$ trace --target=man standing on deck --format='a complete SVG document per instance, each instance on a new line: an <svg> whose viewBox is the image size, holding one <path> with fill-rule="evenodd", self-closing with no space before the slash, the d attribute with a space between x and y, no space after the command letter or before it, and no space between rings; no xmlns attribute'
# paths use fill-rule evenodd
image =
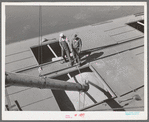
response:
<svg viewBox="0 0 149 122"><path fill-rule="evenodd" d="M72 61L70 56L70 52L68 40L65 35L64 37L64 35L65 34L61 33L59 39L59 44L61 48L61 54L64 60L62 63L66 62L65 54L66 54L69 61L69 65L72 66Z"/></svg>
<svg viewBox="0 0 149 122"><path fill-rule="evenodd" d="M75 34L71 42L71 49L73 50L71 50L73 54L74 62L74 63L78 63L78 67L79 66L81 65L80 58L79 54L80 54L82 47L82 43L81 39L76 35L78 34Z"/></svg>

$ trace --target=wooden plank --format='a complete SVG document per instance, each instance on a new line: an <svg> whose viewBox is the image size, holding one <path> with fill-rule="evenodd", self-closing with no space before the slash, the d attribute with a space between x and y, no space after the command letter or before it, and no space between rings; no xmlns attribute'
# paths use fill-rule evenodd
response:
<svg viewBox="0 0 149 122"><path fill-rule="evenodd" d="M25 111L60 111L60 109L55 100L51 98L48 99L48 98L40 102L37 102L33 104L31 104L22 108L24 112Z"/></svg>
<svg viewBox="0 0 149 122"><path fill-rule="evenodd" d="M115 40L112 40L110 36L109 38L109 35L105 33L101 30L96 29L91 31L85 32L87 33L81 32L79 33L80 37L82 40L83 45L82 50L86 50L95 48L100 47L106 46L108 45L115 44Z"/></svg>
<svg viewBox="0 0 149 122"><path fill-rule="evenodd" d="M130 68L129 72L129 76L126 76L132 78L128 80L131 82L128 82L129 86L133 89L135 89L139 87L139 86L143 86L144 84L144 63L140 60L134 55L132 55L130 51L126 52L125 52L123 56L124 56L124 62L129 61L129 63L127 64Z"/></svg>
<svg viewBox="0 0 149 122"><path fill-rule="evenodd" d="M68 67L68 65L67 67L68 63L63 63L62 65L60 61L58 62L53 63L48 66L43 66L43 69L42 74L46 74L51 73L57 71L62 70Z"/></svg>
<svg viewBox="0 0 149 122"><path fill-rule="evenodd" d="M140 60L144 62L144 53L142 53L136 56L140 59Z"/></svg>
<svg viewBox="0 0 149 122"><path fill-rule="evenodd" d="M111 30L107 31L107 34L111 35L109 36L116 35L122 33L126 33L127 32L135 30L134 29L130 27L125 25L126 26L123 26L119 28L115 28Z"/></svg>
<svg viewBox="0 0 149 122"><path fill-rule="evenodd" d="M32 88L30 87L25 87L13 86L9 86L11 87L7 87L8 93L8 95L12 95L15 94L26 91L27 90Z"/></svg>
<svg viewBox="0 0 149 122"><path fill-rule="evenodd" d="M9 72L11 71L25 69L23 68L31 67L37 65L37 63L34 58L28 58L30 59L26 59L15 62L4 65L6 66L6 71L10 71Z"/></svg>
<svg viewBox="0 0 149 122"><path fill-rule="evenodd" d="M34 109L38 109L45 110L41 107L40 109L40 106L44 106L41 104L43 103L41 102L49 99L53 99L51 103L48 101L44 104L49 108L48 106L50 105L51 106L50 104L54 105L56 109L56 111L58 107L57 107L55 99L50 89L46 89L32 88L33 89L28 89L28 90L17 93L9 96L9 99L10 97L11 101L18 100L21 107L22 108L23 106L23 108L28 106L32 107L27 109L30 109L30 111L33 106ZM27 98L26 99L22 99L22 97L23 95L23 98ZM34 104L36 103L41 103L39 104Z"/></svg>
<svg viewBox="0 0 149 122"><path fill-rule="evenodd" d="M144 47L145 46L141 47L131 50L131 54L132 52L135 56L136 55L144 54Z"/></svg>
<svg viewBox="0 0 149 122"><path fill-rule="evenodd" d="M141 61L137 56L138 55L134 55L131 51L127 51L123 53L124 55L124 60L129 61L129 64L133 66L134 68L135 66L135 68L138 72L142 72L140 73L141 75L144 71L144 62ZM141 76L140 75L140 77L141 77Z"/></svg>
<svg viewBox="0 0 149 122"><path fill-rule="evenodd" d="M53 95L50 89L45 89L33 88L22 91L19 92L20 89L18 88L20 87L14 87L19 90L15 90L16 91L18 92L15 92L16 93L10 95L9 96L11 100L16 100L14 99L18 100L17 99L21 102L21 106L23 106L27 104L31 103L35 101L39 101L40 99L44 99L44 98L53 96ZM25 101L21 100L22 95L23 96L27 98ZM10 91L9 95L13 90L13 93L14 91L13 89L9 89L9 93Z"/></svg>
<svg viewBox="0 0 149 122"><path fill-rule="evenodd" d="M16 61L28 59L30 58L34 58L33 57L31 53L29 49L28 51L16 54L12 55L6 56L6 63L5 61L6 64L11 63L18 62Z"/></svg>
<svg viewBox="0 0 149 122"><path fill-rule="evenodd" d="M131 49L132 51L133 48L137 48L141 46L144 47L143 44L144 46L144 40L143 42L144 38L140 38L142 39L138 39L125 43L115 46L115 48L114 49L118 52L126 51Z"/></svg>
<svg viewBox="0 0 149 122"><path fill-rule="evenodd" d="M111 57L108 57L98 61L97 63L92 63L92 65L105 81L113 90L119 96L120 96L136 88L141 86L143 82L142 81L142 73L139 72L137 68L131 65L133 63L136 63L132 60L131 60L132 56L130 57L131 56L127 54L129 53L125 53L123 54L115 55ZM129 60L125 57L127 57L129 56ZM133 62L131 63L129 62ZM140 76L141 74L141 78Z"/></svg>
<svg viewBox="0 0 149 122"><path fill-rule="evenodd" d="M20 53L21 51L21 53L30 49L30 47L34 46L35 45L39 45L39 37L35 37L37 38L27 39L29 40L24 40L10 44L6 46L6 56L9 55L11 55L15 53Z"/></svg>
<svg viewBox="0 0 149 122"><path fill-rule="evenodd" d="M117 35L118 34L110 36L117 42L121 42L124 41L122 40L127 41L135 37L142 36L143 36L143 33L142 33L137 30L133 30L135 31L131 31L126 33L122 33Z"/></svg>

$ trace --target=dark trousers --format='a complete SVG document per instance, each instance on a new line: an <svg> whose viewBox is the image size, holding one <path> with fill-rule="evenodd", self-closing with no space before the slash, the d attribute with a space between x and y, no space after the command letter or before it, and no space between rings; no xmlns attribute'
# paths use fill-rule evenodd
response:
<svg viewBox="0 0 149 122"><path fill-rule="evenodd" d="M78 62L80 64L79 49L77 48L72 48L73 57L77 64Z"/></svg>
<svg viewBox="0 0 149 122"><path fill-rule="evenodd" d="M63 59L66 61L65 55L65 53L70 63L72 64L72 61L70 57L70 51L68 50L62 49L62 51L61 51Z"/></svg>

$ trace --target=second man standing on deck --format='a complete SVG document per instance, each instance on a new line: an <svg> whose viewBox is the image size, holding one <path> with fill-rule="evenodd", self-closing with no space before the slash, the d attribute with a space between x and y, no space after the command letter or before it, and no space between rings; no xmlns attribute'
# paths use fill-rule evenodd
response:
<svg viewBox="0 0 149 122"><path fill-rule="evenodd" d="M80 58L79 54L80 54L82 46L82 41L81 40L77 35L76 33L71 41L71 50L73 54L74 62L74 63L78 63L78 67L79 66L81 65Z"/></svg>

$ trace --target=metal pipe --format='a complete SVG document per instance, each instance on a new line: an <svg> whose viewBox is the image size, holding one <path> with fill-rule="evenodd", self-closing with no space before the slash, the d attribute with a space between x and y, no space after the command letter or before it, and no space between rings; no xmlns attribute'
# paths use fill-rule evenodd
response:
<svg viewBox="0 0 149 122"><path fill-rule="evenodd" d="M143 26L144 26L144 24L138 21L137 23Z"/></svg>
<svg viewBox="0 0 149 122"><path fill-rule="evenodd" d="M57 59L58 57L51 47L49 46L51 45L47 45L50 50Z"/></svg>
<svg viewBox="0 0 149 122"><path fill-rule="evenodd" d="M87 91L89 89L89 85L87 84L83 85L83 84L76 83L72 83L60 80L53 79L45 77L37 77L25 75L24 74L14 73L6 72L5 75L5 84L8 85L21 86L34 87L42 89L48 89L61 90L78 91Z"/></svg>

